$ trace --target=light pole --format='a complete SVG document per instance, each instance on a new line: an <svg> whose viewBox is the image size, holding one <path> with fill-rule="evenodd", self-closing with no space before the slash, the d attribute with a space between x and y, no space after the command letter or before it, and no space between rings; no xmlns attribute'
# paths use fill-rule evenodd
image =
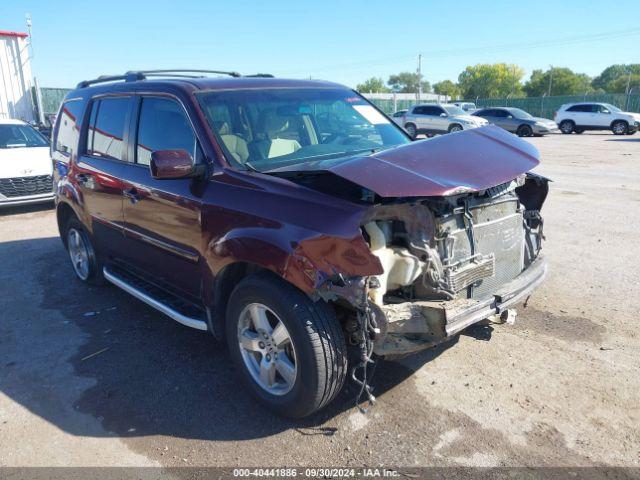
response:
<svg viewBox="0 0 640 480"><path fill-rule="evenodd" d="M550 65L549 76L549 84L548 89L547 96L551 96L552 81L553 75L553 69L552 65Z"/></svg>
<svg viewBox="0 0 640 480"><path fill-rule="evenodd" d="M422 82L421 65L422 55L418 54L417 76L418 78L418 103L420 103L422 94Z"/></svg>

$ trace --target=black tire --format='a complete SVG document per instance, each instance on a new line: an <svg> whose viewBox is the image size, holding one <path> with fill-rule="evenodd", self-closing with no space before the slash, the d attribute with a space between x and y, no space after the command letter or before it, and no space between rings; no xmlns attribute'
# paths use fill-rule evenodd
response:
<svg viewBox="0 0 640 480"><path fill-rule="evenodd" d="M581 128L577 128L573 131L577 134L581 134L585 132L585 130Z"/></svg>
<svg viewBox="0 0 640 480"><path fill-rule="evenodd" d="M463 127L459 124L453 124L449 126L448 131L450 133L454 133L456 132L463 131Z"/></svg>
<svg viewBox="0 0 640 480"><path fill-rule="evenodd" d="M622 120L617 120L612 123L611 128L612 132L616 135L626 135L629 131L629 127L627 122Z"/></svg>
<svg viewBox="0 0 640 480"><path fill-rule="evenodd" d="M411 123L407 123L404 127L405 130L409 135L412 139L415 139L417 135L417 129L415 124Z"/></svg>
<svg viewBox="0 0 640 480"><path fill-rule="evenodd" d="M528 125L520 125L517 130L516 133L519 137L528 137L533 136L533 132L532 128Z"/></svg>
<svg viewBox="0 0 640 480"><path fill-rule="evenodd" d="M86 283L94 285L103 285L105 282L103 275L103 266L96 252L90 237L82 223L75 217L71 217L66 224L64 232L65 236L64 242L77 278ZM81 245L77 248L85 252L87 265L86 272L80 273L82 269L78 265L74 260L72 251L74 248L71 244L71 236L76 234L71 232L76 232Z"/></svg>
<svg viewBox="0 0 640 480"><path fill-rule="evenodd" d="M300 418L310 415L329 404L341 390L347 374L347 348L340 325L331 306L323 301L314 302L306 295L270 272L260 272L241 281L231 294L226 315L226 335L230 353L243 382L253 395L270 409L282 416ZM285 326L295 353L296 373L292 388L280 396L269 392L254 379L243 357L238 336L242 313L248 305L256 303L267 306Z"/></svg>
<svg viewBox="0 0 640 480"><path fill-rule="evenodd" d="M575 129L575 124L573 121L569 120L563 120L560 124L559 126L560 130L563 134L571 134Z"/></svg>

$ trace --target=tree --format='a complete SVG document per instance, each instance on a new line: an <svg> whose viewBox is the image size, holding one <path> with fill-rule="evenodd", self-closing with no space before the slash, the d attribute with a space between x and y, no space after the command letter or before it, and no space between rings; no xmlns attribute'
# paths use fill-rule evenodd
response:
<svg viewBox="0 0 640 480"><path fill-rule="evenodd" d="M376 77L371 77L361 84L356 85L356 91L363 93L386 93L391 91L385 84L382 78Z"/></svg>
<svg viewBox="0 0 640 480"><path fill-rule="evenodd" d="M389 76L388 84L395 93L418 93L418 83L419 81L417 73L405 72ZM424 80L422 82L422 91L426 93L431 91L431 87L428 81Z"/></svg>
<svg viewBox="0 0 640 480"><path fill-rule="evenodd" d="M450 80L445 80L440 82L435 83L433 86L434 93L441 95L445 95L450 97L454 100L460 96L460 89L457 84L456 84Z"/></svg>
<svg viewBox="0 0 640 480"><path fill-rule="evenodd" d="M521 81L524 75L524 70L520 67L514 64L496 63L498 64L478 64L474 66L468 66L459 76L459 86L464 98L474 98L479 97L483 98L512 96L521 94L522 90Z"/></svg>
<svg viewBox="0 0 640 480"><path fill-rule="evenodd" d="M612 93L627 93L627 86L630 92L632 88L634 93L640 93L640 74L631 74L631 76L627 75L621 76L616 79L608 83L606 88L607 92Z"/></svg>
<svg viewBox="0 0 640 480"><path fill-rule="evenodd" d="M525 84L524 89L528 96L535 97L550 93L551 96L558 95L579 95L587 93L592 93L594 90L591 84L591 78L585 74L575 73L568 68L559 68L553 67L544 72L538 69L533 71L530 78Z"/></svg>
<svg viewBox="0 0 640 480"><path fill-rule="evenodd" d="M594 78L592 82L592 86L597 89L602 89L608 92L614 93L614 90L610 89L611 84L616 81L621 77L628 78L629 73L633 74L640 74L640 64L615 64L604 69L601 74Z"/></svg>

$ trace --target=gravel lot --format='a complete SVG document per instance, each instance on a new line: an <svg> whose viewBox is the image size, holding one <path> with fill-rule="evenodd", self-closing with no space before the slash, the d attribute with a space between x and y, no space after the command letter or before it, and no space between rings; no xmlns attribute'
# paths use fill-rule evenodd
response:
<svg viewBox="0 0 640 480"><path fill-rule="evenodd" d="M640 135L622 137L587 132L583 135L555 135L529 140L540 149L544 161L537 171L554 179L544 212L547 241L544 250L550 261L550 277L519 312L515 326L472 327L449 345L395 362L381 362L373 383L380 402L365 416L353 408L354 387L349 388L325 411L301 422L282 420L255 403L239 386L225 351L207 335L176 324L114 287L89 288L76 281L57 234L54 212L42 206L0 211L0 466L100 465L211 466L428 466L582 466L601 465L640 466L640 337L637 330L640 307L639 215L640 201Z"/></svg>

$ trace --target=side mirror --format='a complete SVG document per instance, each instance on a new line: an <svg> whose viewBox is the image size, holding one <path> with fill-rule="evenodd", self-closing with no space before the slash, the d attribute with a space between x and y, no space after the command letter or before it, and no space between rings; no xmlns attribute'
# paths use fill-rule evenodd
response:
<svg viewBox="0 0 640 480"><path fill-rule="evenodd" d="M511 115L508 115L507 117L508 119L512 119L515 118Z"/></svg>
<svg viewBox="0 0 640 480"><path fill-rule="evenodd" d="M447 117L448 115L446 113L442 113L441 112L440 117Z"/></svg>
<svg viewBox="0 0 640 480"><path fill-rule="evenodd" d="M187 178L196 176L200 173L190 153L185 150L159 150L151 152L150 169L153 178L158 179L172 179Z"/></svg>

